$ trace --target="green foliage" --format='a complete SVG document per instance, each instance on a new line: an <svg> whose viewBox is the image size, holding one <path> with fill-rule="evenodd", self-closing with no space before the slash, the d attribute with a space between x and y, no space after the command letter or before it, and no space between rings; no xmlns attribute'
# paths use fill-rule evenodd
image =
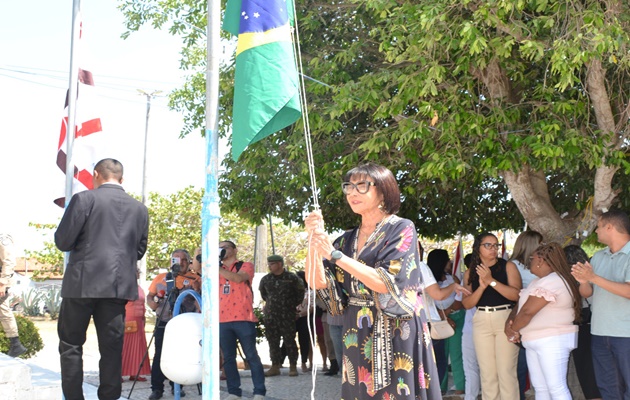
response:
<svg viewBox="0 0 630 400"><path fill-rule="evenodd" d="M61 291L59 286L54 285L44 293L43 300L44 298L44 304L51 319L54 320L58 318L61 305Z"/></svg>
<svg viewBox="0 0 630 400"><path fill-rule="evenodd" d="M504 173L527 169L544 172L548 197L544 199L557 214L569 213L566 224L582 218L585 205L595 193L594 181L598 167L620 168L609 188L618 192L617 207L630 208L628 173L630 168L626 153L630 83L630 4L616 1L613 8L598 0L495 0L480 2L453 0L418 1L344 0L337 2L301 0L296 3L304 73L326 84L306 81L319 201L330 231L357 224L338 188L343 173L361 161L374 161L388 166L397 176L405 200L399 214L414 221L421 235L446 238L458 232L473 233L481 229L520 229L524 222L503 179ZM299 223L312 204L302 127L298 124L249 147L237 163L224 159L225 172L219 182L222 211L230 210L257 224L268 214ZM205 10L182 0L168 2L146 1L142 7L129 0L121 3L130 33L145 23L168 28L185 39L181 66L192 72L186 86L172 93L171 106L186 113L186 134L203 126L203 73L206 64L199 50L204 44L193 32L205 25L183 26L176 21L182 17L194 24L204 21ZM222 67L220 132L229 133L233 76L232 63ZM558 218L539 213L535 218ZM439 121L430 123L436 113Z"/></svg>
<svg viewBox="0 0 630 400"><path fill-rule="evenodd" d="M55 246L54 242L49 241L45 241L43 249L35 251L29 250L25 250L25 254L27 258L33 258L42 265L42 267L33 271L32 278L35 281L43 281L48 279L52 276L61 275L64 262L64 254ZM57 224L42 224L31 222L29 222L29 226L34 228L44 236L50 235L57 228Z"/></svg>
<svg viewBox="0 0 630 400"><path fill-rule="evenodd" d="M22 299L21 303L22 311L24 315L33 317L42 315L42 304L45 297L44 295L45 294L34 288L30 288L30 289L22 293Z"/></svg>
<svg viewBox="0 0 630 400"><path fill-rule="evenodd" d="M262 307L254 307L253 311L255 315L258 320L256 323L256 343L258 344L262 343L263 340L265 340L265 328L263 320L264 315Z"/></svg>
<svg viewBox="0 0 630 400"><path fill-rule="evenodd" d="M18 334L20 341L27 351L20 356L20 358L25 359L31 358L33 356L38 352L43 349L44 345L38 329L32 321L20 315L15 315L18 330ZM7 353L10 347L10 341L6 336L4 330L0 330L0 352Z"/></svg>
<svg viewBox="0 0 630 400"><path fill-rule="evenodd" d="M159 268L170 268L170 255L176 249L181 248L186 249L192 254L201 242L201 213L203 190L188 187L173 194L167 195L162 195L153 192L149 194L149 239L147 249L147 277L151 279L156 275Z"/></svg>

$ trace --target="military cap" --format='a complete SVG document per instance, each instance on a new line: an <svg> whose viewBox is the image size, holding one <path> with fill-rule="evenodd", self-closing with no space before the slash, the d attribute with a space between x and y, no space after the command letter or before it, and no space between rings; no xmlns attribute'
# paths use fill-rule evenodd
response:
<svg viewBox="0 0 630 400"><path fill-rule="evenodd" d="M267 257L267 262L282 262L283 264L283 257L279 255L272 255Z"/></svg>

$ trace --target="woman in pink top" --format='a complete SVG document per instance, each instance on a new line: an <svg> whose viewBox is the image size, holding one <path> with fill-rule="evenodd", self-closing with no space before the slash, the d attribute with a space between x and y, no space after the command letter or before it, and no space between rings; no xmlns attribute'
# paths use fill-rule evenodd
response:
<svg viewBox="0 0 630 400"><path fill-rule="evenodd" d="M122 369L122 377L129 375L129 380L134 380L137 374L137 381L146 381L145 376L151 373L149 361L145 356L147 349L147 344L145 330L145 293L139 284L138 286L138 299L135 301L129 301L126 305L126 310L125 319L126 325L123 348ZM135 321L135 328L128 324L129 321Z"/></svg>
<svg viewBox="0 0 630 400"><path fill-rule="evenodd" d="M578 285L572 276L562 247L556 243L540 245L530 258L531 271L537 278L532 281L529 286L520 292L518 311L512 322L508 322L505 330L509 340L513 342L522 342L526 350L526 355L531 381L535 389L537 400L553 399L570 400L571 396L566 380L569 354L577 345L577 336L578 326L573 323L580 319L581 303Z"/></svg>

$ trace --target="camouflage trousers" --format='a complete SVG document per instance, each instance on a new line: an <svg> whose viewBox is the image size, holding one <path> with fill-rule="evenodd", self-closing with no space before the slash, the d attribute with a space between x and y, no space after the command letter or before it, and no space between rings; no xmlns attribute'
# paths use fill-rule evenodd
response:
<svg viewBox="0 0 630 400"><path fill-rule="evenodd" d="M0 322L5 332L6 337L9 338L18 336L18 328L16 322L15 317L10 307L9 301L6 301L6 295L0 304Z"/></svg>
<svg viewBox="0 0 630 400"><path fill-rule="evenodd" d="M271 320L265 319L265 335L268 342L270 353L270 358L273 365L281 365L283 360L282 350L280 344L281 338L291 365L296 365L298 357L298 348L295 340L296 334L296 327L295 320L291 319L275 319Z"/></svg>

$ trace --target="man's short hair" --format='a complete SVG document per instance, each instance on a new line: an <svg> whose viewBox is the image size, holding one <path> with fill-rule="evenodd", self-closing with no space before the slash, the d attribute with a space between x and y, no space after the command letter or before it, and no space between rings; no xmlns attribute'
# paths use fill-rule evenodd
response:
<svg viewBox="0 0 630 400"><path fill-rule="evenodd" d="M179 253L183 253L186 255L186 259L190 262L192 262L192 259L189 252L185 249L175 249L171 254L171 258L174 254Z"/></svg>
<svg viewBox="0 0 630 400"><path fill-rule="evenodd" d="M121 181L123 177L123 165L117 160L111 158L107 158L101 160L95 165L94 170L98 172L105 180L114 179Z"/></svg>
<svg viewBox="0 0 630 400"><path fill-rule="evenodd" d="M236 244L233 242L229 240L222 240L218 243L229 243L232 248L235 249L236 249Z"/></svg>
<svg viewBox="0 0 630 400"><path fill-rule="evenodd" d="M621 210L617 209L607 211L600 216L600 220L604 223L609 223L614 226L616 230L620 233L625 234L630 234L630 219L627 213Z"/></svg>

